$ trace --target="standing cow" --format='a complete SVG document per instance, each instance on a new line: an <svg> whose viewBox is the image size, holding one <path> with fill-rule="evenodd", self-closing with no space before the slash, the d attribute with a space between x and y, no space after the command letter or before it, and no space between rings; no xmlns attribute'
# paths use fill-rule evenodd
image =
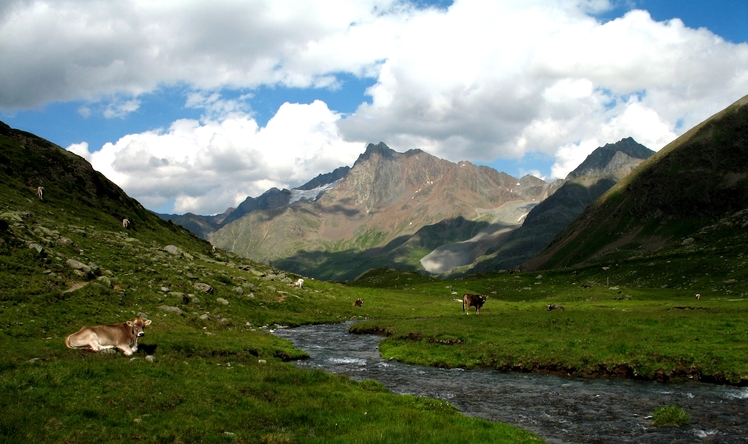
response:
<svg viewBox="0 0 748 444"><path fill-rule="evenodd" d="M79 331L68 336L65 341L66 345L70 348L88 349L92 351L96 352L106 349L116 348L122 351L127 357L138 351L137 344L139 338L143 336L145 327L151 324L151 320L144 321L140 316L131 321L124 322L126 323L91 327L83 327Z"/></svg>
<svg viewBox="0 0 748 444"><path fill-rule="evenodd" d="M475 306L477 315L480 314L480 309L485 303L488 297L487 295L469 294L464 294L463 299L463 311L469 316L469 309L471 306Z"/></svg>

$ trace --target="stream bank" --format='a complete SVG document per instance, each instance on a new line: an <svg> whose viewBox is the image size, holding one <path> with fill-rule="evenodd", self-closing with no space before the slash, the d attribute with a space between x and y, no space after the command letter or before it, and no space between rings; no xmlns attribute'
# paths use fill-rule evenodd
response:
<svg viewBox="0 0 748 444"><path fill-rule="evenodd" d="M485 369L466 370L425 367L381 359L377 348L382 336L348 334L349 323L304 326L290 329L278 329L274 333L293 342L295 346L307 352L311 359L296 362L301 368L320 368L331 373L344 374L356 380L375 379L397 394L410 394L447 400L466 414L494 421L504 422L533 431L551 443L670 443L674 442L733 443L748 443L748 388L689 382L676 384L620 379L591 379L562 377L548 374L503 372ZM678 405L690 414L690 424L682 427L654 427L649 416L658 408L665 405Z"/></svg>

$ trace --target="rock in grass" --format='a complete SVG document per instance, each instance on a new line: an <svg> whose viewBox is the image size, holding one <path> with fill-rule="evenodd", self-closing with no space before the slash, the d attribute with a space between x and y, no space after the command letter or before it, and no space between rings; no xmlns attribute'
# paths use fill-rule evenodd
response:
<svg viewBox="0 0 748 444"><path fill-rule="evenodd" d="M164 247L164 251L165 251L173 255L180 255L182 254L178 247L177 247L174 245L166 245L168 246Z"/></svg>
<svg viewBox="0 0 748 444"><path fill-rule="evenodd" d="M229 305L229 301L223 298L219 298L221 297L217 298L216 297L216 302L220 303L224 305Z"/></svg>
<svg viewBox="0 0 748 444"><path fill-rule="evenodd" d="M106 287L111 288L112 286L111 280L108 277L104 276L100 276L95 280Z"/></svg>
<svg viewBox="0 0 748 444"><path fill-rule="evenodd" d="M74 259L67 259L66 264L75 270L77 270L81 271L85 273L90 273L92 268L88 266L81 262Z"/></svg>
<svg viewBox="0 0 748 444"><path fill-rule="evenodd" d="M47 252L40 244L36 243L31 243L28 248L36 250L39 255L43 257L47 257Z"/></svg>
<svg viewBox="0 0 748 444"><path fill-rule="evenodd" d="M169 306L164 305L160 306L158 308L164 311L176 313L177 315L181 315L182 314L182 310L177 307L173 306Z"/></svg>
<svg viewBox="0 0 748 444"><path fill-rule="evenodd" d="M198 282L194 284L194 288L204 293L209 294L213 294L214 290L212 286L208 284Z"/></svg>

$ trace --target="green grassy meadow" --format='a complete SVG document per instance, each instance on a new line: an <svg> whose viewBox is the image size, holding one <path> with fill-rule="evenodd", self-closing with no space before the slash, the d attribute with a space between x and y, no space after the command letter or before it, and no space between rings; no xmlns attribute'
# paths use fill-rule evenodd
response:
<svg viewBox="0 0 748 444"><path fill-rule="evenodd" d="M218 251L211 255L210 245L172 224L145 216L126 231L118 219L70 200L56 200L53 194L43 201L1 187L0 219L9 224L0 231L0 412L0 441L11 443L44 442L226 442L290 443L295 442L505 442L510 443L543 442L539 437L515 427L467 417L444 401L392 394L376 381L356 382L346 377L299 369L289 361L305 358L307 354L267 331L274 326L340 321L367 316L351 304L366 291L309 279L302 290L291 285L299 276ZM65 348L64 338L85 325L120 323L140 315L153 321L132 358L116 353L96 353ZM69 264L70 258L89 267L78 270ZM211 286L210 293L198 289L197 283ZM166 251L166 245L179 246L176 254ZM386 311L391 315L398 311L394 306Z"/></svg>
<svg viewBox="0 0 748 444"><path fill-rule="evenodd" d="M212 255L210 245L174 224L160 220L116 190L95 181L79 183L76 175L59 173L61 184L47 183L44 201L36 198L33 185L5 173L66 162L65 158L35 161L21 152L27 147L5 141L2 146L9 159L22 159L31 166L8 160L0 171L0 345L0 442L361 442L541 442L537 436L517 428L464 416L443 401L391 394L375 381L355 382L345 377L301 370L289 362L306 354L268 332L272 327L360 320L351 331L388 335L379 348L386 358L441 367L484 367L507 371L537 371L584 377L629 377L673 382L689 379L732 384L748 384L748 293L745 250L748 243L743 214L689 235L694 242L666 246L652 253L622 251L618 258L584 268L528 273L497 272L448 281L390 269L376 269L351 284L306 280L303 290L292 286L298 275L220 251ZM139 316L153 320L134 357L67 349L63 339L83 326L125 322ZM462 293L482 293L490 296L480 316L462 314ZM564 306L566 311L545 311L550 303ZM120 221L125 215L134 223L125 231ZM364 307L352 306L361 297Z"/></svg>

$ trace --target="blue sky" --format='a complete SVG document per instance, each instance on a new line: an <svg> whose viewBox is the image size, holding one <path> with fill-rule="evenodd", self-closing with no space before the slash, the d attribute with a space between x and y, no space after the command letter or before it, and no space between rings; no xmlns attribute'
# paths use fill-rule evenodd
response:
<svg viewBox="0 0 748 444"><path fill-rule="evenodd" d="M748 93L748 0L711 1L615 0L460 0L453 2L374 0L177 2L11 0L0 5L0 119L13 127L38 134L82 156L148 208L162 212L215 214L271 187L293 187L342 165L351 165L369 142L384 142L397 151L418 148L451 161L469 160L518 176L530 173L548 180L563 177L597 147L630 136L656 150L707 117Z"/></svg>

